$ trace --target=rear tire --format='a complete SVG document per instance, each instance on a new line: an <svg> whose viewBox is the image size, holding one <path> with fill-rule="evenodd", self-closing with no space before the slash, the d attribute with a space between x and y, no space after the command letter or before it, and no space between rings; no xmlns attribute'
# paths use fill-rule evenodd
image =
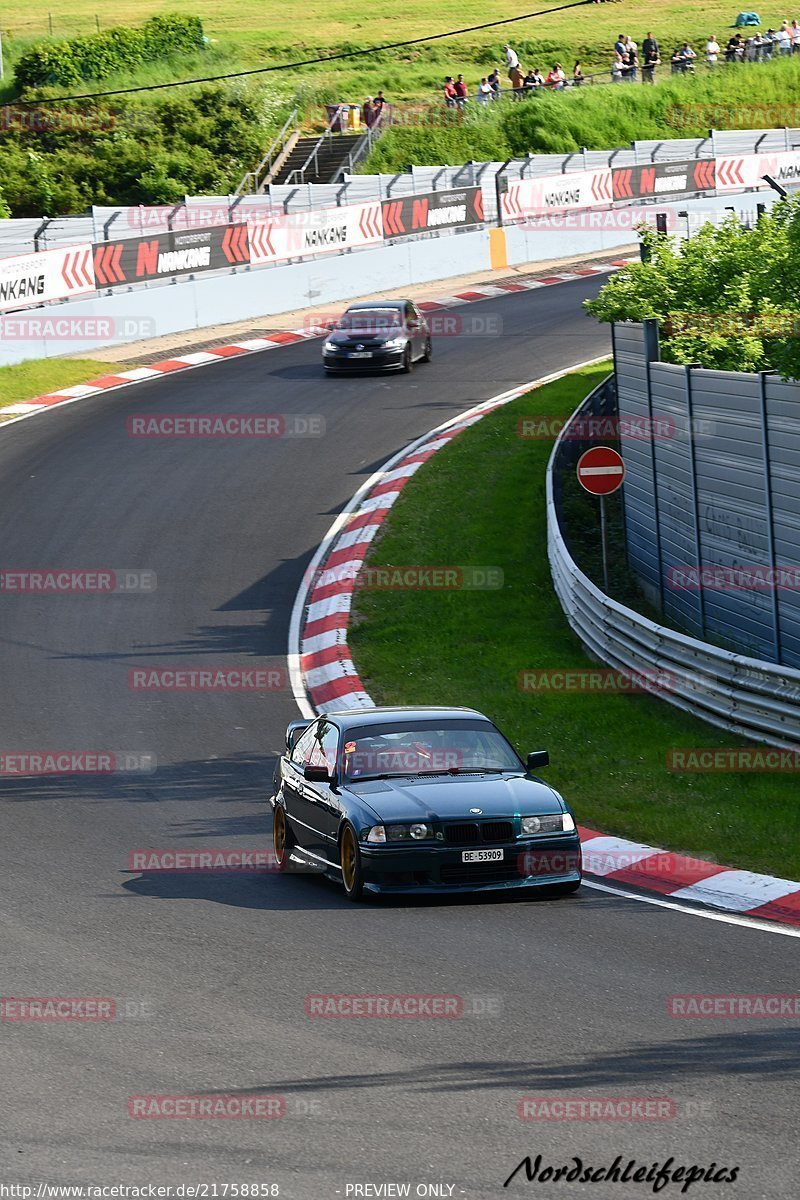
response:
<svg viewBox="0 0 800 1200"><path fill-rule="evenodd" d="M360 851L355 831L349 823L344 826L340 840L340 861L345 894L350 901L357 902L361 900L363 891L363 875Z"/></svg>

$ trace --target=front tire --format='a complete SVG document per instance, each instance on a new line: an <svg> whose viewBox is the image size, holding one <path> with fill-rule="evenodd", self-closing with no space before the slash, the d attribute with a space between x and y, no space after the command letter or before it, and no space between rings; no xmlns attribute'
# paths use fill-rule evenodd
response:
<svg viewBox="0 0 800 1200"><path fill-rule="evenodd" d="M410 342L406 347L403 355L402 366L402 372L406 374L412 372L413 362L413 357Z"/></svg>
<svg viewBox="0 0 800 1200"><path fill-rule="evenodd" d="M355 831L351 824L345 824L340 839L340 861L345 894L350 901L357 902L362 899L363 889L363 874L360 851Z"/></svg>
<svg viewBox="0 0 800 1200"><path fill-rule="evenodd" d="M547 892L555 898L569 895L575 893L581 886L582 880L578 880L562 884L554 885Z"/></svg>
<svg viewBox="0 0 800 1200"><path fill-rule="evenodd" d="M425 345L425 349L421 361L425 363L430 363L432 359L432 346L431 339L428 338Z"/></svg>
<svg viewBox="0 0 800 1200"><path fill-rule="evenodd" d="M273 846L276 860L277 870L281 873L285 873L289 868L291 852L294 840L288 825L283 807L276 801L273 816Z"/></svg>

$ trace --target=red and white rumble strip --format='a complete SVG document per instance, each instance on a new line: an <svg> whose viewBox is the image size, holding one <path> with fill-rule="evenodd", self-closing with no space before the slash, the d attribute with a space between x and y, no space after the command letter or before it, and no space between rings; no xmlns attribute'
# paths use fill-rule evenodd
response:
<svg viewBox="0 0 800 1200"><path fill-rule="evenodd" d="M299 661L293 664L299 685L294 692L302 709L306 696L316 712L375 706L359 677L346 640L355 579L369 551L370 545L391 507L418 468L468 426L534 387L549 382L549 377L506 393L474 408L424 436L392 459L360 489L335 523L310 566L296 606L289 648L299 647ZM721 866L579 827L586 874L617 885L631 886L663 896L750 917L800 926L800 883Z"/></svg>
<svg viewBox="0 0 800 1200"><path fill-rule="evenodd" d="M206 365L226 358L278 348L290 344L324 336L326 329L303 328L287 331L275 331L267 338L248 339L228 345L172 357L148 366L108 374L88 382L36 397L28 401L0 407L0 424L27 417L58 405L74 402L104 391L114 390L153 378ZM616 260L596 267L586 267L552 276L528 277L522 276L517 280L496 285L484 284L459 293L420 303L419 307L427 313L554 284L568 282L584 277L609 273L633 260Z"/></svg>

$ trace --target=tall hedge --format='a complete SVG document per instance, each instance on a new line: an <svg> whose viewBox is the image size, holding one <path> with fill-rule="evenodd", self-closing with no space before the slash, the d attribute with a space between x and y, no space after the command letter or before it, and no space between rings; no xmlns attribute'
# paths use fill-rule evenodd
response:
<svg viewBox="0 0 800 1200"><path fill-rule="evenodd" d="M70 86L85 80L105 78L117 71L132 70L146 63L178 53L188 53L202 48L204 41L202 23L198 17L176 15L152 16L141 28L120 27L90 35L57 41L44 41L36 44L18 59L15 69L15 81L19 90L48 86Z"/></svg>

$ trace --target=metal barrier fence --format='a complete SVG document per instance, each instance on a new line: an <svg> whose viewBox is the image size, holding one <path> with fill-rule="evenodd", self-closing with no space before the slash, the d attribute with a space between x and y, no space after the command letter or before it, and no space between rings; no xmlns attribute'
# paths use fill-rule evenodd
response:
<svg viewBox="0 0 800 1200"><path fill-rule="evenodd" d="M732 733L786 749L800 746L800 670L737 654L703 642L656 623L605 595L578 567L567 548L568 533L561 518L563 476L589 444L572 439L570 432L575 423L591 416L608 416L616 411L616 388L614 376L608 377L580 406L559 436L548 463L546 483L548 553L555 590L567 620L589 655L629 676L652 678L654 674L671 682L658 690L659 698Z"/></svg>
<svg viewBox="0 0 800 1200"><path fill-rule="evenodd" d="M291 213L399 198L413 193L481 186L484 192L484 211L488 222L497 218L495 180L499 172L510 182L589 171L695 159L772 154L800 150L800 128L784 128L768 130L710 131L707 138L634 141L629 147L606 151L583 150L566 155L542 154L501 162L472 162L458 166L416 166L404 174L346 175L342 184L270 185L263 194L186 197L176 205L113 207L94 206L88 215L69 217L0 220L0 258L67 245L176 231Z"/></svg>

